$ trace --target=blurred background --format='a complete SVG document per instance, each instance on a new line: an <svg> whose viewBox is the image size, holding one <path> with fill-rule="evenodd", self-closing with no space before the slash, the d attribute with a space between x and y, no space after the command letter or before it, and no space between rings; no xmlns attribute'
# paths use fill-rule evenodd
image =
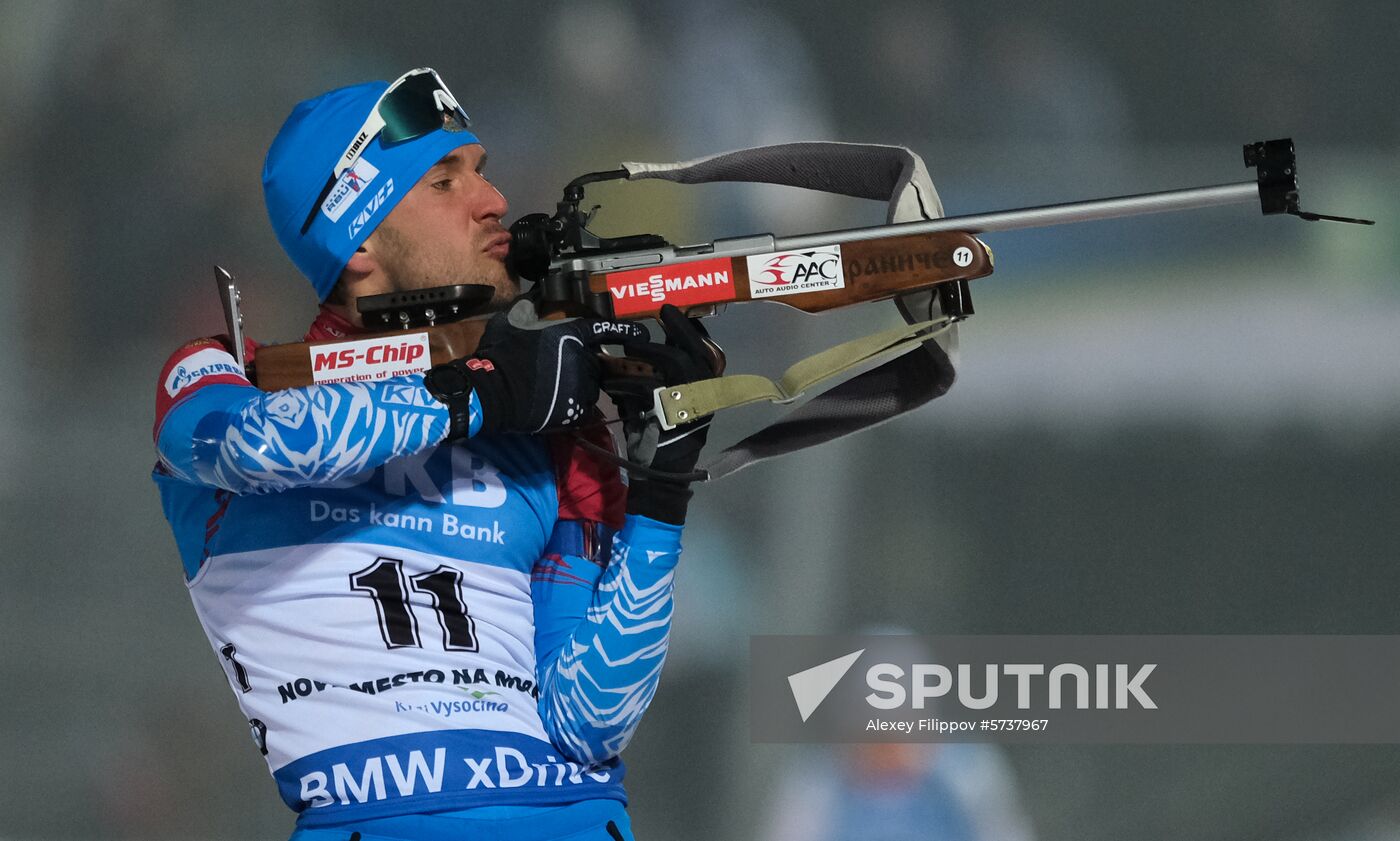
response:
<svg viewBox="0 0 1400 841"><path fill-rule="evenodd" d="M1400 245L1395 226L1400 203L1400 4L1330 0L1241 0L1225 4L1081 0L1077 3L585 0L556 4L6 0L0 3L1 332L14 353L0 369L0 640L0 839L279 839L292 828L185 595L179 561L150 480L154 381L165 356L184 340L221 331L210 266L221 262L241 278L250 333L265 343L298 339L315 310L314 294L277 247L263 209L259 175L265 148L296 101L341 85L434 65L470 112L514 216L552 207L567 179L626 160L678 160L761 143L818 138L907 144L923 155L950 214L1252 179L1239 158L1243 142L1291 135L1298 145L1304 209L1379 219L1374 229L1263 216L1246 206L984 237L997 254L997 273L973 284L977 315L962 328L959 382L946 397L907 418L822 449L753 468L699 493L680 573L676 630L667 675L626 761L639 839L779 839L813 790L795 769L839 774L847 757L750 742L745 681L749 634L839 632L892 624L923 633L1400 633ZM999 837L1058 839L1400 839L1400 749L1395 746L1122 746L1008 747L980 758L988 779L942 769L966 789L956 807L1006 821ZM590 188L602 234L657 232L683 243L760 231L791 234L881 221L877 204L767 187L691 187L649 183ZM897 319L888 305L813 317L758 303L710 322L736 370L776 373L801 356ZM772 417L761 410L724 419L728 441Z"/></svg>

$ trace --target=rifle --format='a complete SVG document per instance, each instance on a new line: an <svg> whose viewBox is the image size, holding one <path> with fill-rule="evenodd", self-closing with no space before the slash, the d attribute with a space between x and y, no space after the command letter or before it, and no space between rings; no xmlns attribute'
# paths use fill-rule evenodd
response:
<svg viewBox="0 0 1400 841"><path fill-rule="evenodd" d="M632 398L645 391L654 399L652 413L666 429L719 409L763 399L790 403L817 383L866 363L899 356L930 341L974 313L969 282L993 273L993 255L978 234L1258 201L1262 213L1368 225L1374 222L1300 210L1295 148L1289 138L1244 145L1244 165L1257 171L1251 181L942 218L937 195L918 156L904 149L853 144L797 144L740 151L678 164L624 164L622 168L585 174L568 183L553 215L530 213L511 225L510 265L519 278L535 283L530 293L546 317L649 318L669 302L693 316L712 316L729 304L766 299L811 313L895 298L909 326L847 344L793 367L778 384L762 378L725 377L678 389L645 386L651 368L639 361L605 355L605 375ZM659 178L684 183L737 180L785 184L891 201L889 224L785 237L762 233L679 247L652 233L603 239L587 229L595 210L582 211L586 185L609 180ZM362 298L356 303L366 326L384 330L348 339L260 347L250 378L260 389L272 390L321 382L388 378L471 354L483 331L491 288L463 285ZM243 364L237 289L228 271L215 267L230 332ZM953 374L945 356L946 370L907 403L918 405L946 391ZM860 413L858 428L912 408L906 404L878 417ZM912 368L891 374L907 381Z"/></svg>

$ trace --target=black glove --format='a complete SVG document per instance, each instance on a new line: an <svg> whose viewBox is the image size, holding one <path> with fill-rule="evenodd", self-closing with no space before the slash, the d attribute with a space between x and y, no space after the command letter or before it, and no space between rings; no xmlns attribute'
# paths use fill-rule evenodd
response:
<svg viewBox="0 0 1400 841"><path fill-rule="evenodd" d="M631 343L647 339L645 329L637 323L594 319L539 320L533 301L522 298L490 319L474 355L431 368L424 376L424 384L437 399L449 406L452 417L448 440L468 437L470 425L469 405L474 392L481 408L481 433L536 433L557 430L575 424L593 408L599 397L600 366L596 349L603 344Z"/></svg>
<svg viewBox="0 0 1400 841"><path fill-rule="evenodd" d="M628 356L638 356L651 363L663 385L683 384L717 376L719 359L706 342L708 336L698 319L686 318L676 306L664 305L658 317L667 336L666 345L649 345L645 350L629 346ZM672 474L688 474L694 472L707 438L712 418L707 416L670 430L662 430L655 418L639 419L634 415L625 425L630 459L648 465L652 470ZM690 482L684 479L634 474L630 479L626 512L677 525L683 524L691 495Z"/></svg>

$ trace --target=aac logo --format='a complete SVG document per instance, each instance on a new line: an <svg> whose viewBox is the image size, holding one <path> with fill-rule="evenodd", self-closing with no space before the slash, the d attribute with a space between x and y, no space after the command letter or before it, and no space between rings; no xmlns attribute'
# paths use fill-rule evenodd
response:
<svg viewBox="0 0 1400 841"><path fill-rule="evenodd" d="M348 227L348 236L352 239L356 236L376 213L384 203L386 199L393 195L394 185L393 179L391 177L369 201L364 209L353 219Z"/></svg>
<svg viewBox="0 0 1400 841"><path fill-rule="evenodd" d="M757 282L775 285L799 284L805 281L821 279L836 280L839 275L839 255L828 252L808 252L799 254L789 253L780 255L770 260L763 274L768 277L756 278Z"/></svg>
<svg viewBox="0 0 1400 841"><path fill-rule="evenodd" d="M845 280L839 244L802 251L784 252L768 255L755 255L747 258L750 281L750 296L755 299L766 297L845 288Z"/></svg>

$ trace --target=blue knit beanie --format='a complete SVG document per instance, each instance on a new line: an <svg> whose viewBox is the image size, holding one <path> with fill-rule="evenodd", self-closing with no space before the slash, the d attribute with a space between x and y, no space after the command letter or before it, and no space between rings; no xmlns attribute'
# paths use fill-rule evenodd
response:
<svg viewBox="0 0 1400 841"><path fill-rule="evenodd" d="M351 256L425 172L455 148L479 142L472 132L440 129L402 143L384 144L382 133L373 139L356 163L344 173L323 201L305 235L301 233L302 225L329 178L336 163L389 84L382 80L337 89L297 104L268 150L262 177L268 215L279 242L295 264L311 282L320 301L325 301Z"/></svg>

